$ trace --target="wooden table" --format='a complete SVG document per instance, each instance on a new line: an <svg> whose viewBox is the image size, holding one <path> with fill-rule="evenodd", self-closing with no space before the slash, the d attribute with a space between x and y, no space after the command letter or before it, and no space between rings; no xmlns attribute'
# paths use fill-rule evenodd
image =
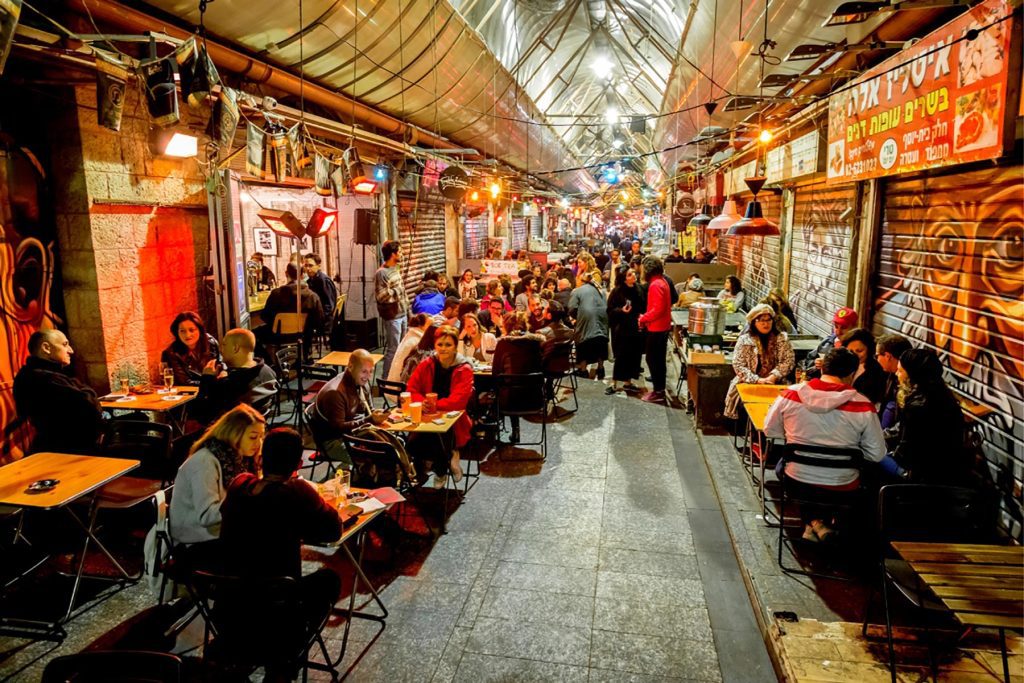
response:
<svg viewBox="0 0 1024 683"><path fill-rule="evenodd" d="M763 432L766 418L771 405L767 403L751 403L745 405L746 410L752 427L758 432Z"/></svg>
<svg viewBox="0 0 1024 683"><path fill-rule="evenodd" d="M1004 680L1010 680L1005 638L1005 629L1024 630L1024 546L999 546L984 544L964 544L893 542L892 547L908 563L922 581L953 614L960 623L966 626L998 629L1000 635Z"/></svg>
<svg viewBox="0 0 1024 683"><path fill-rule="evenodd" d="M42 621L22 619L1 619L4 626L30 628L38 635L38 629L43 628L45 637L57 640L63 639L66 635L62 625L67 622L73 611L78 590L84 574L85 555L91 542L98 547L127 579L134 578L125 571L94 534L96 498L90 506L88 525L68 505L73 502L96 491L106 484L136 468L141 464L138 460L45 452L39 452L0 468L0 504L42 510L63 509L85 533L85 540L65 615L56 621ZM41 479L55 479L59 481L53 489L37 493L25 491L30 484Z"/></svg>
<svg viewBox="0 0 1024 683"><path fill-rule="evenodd" d="M345 351L333 351L316 361L315 364L320 365L324 365L338 367L347 367L350 361L351 352ZM375 364L381 361L385 357L380 354L370 354L371 359Z"/></svg>
<svg viewBox="0 0 1024 683"><path fill-rule="evenodd" d="M772 441L763 434L766 417L770 407L778 397L787 387L782 385L739 383L737 389L748 418L741 453L746 452L749 443L749 460L751 482L759 488L763 520L768 524L765 488L765 473L767 460ZM759 479L754 476L755 460L759 461Z"/></svg>
<svg viewBox="0 0 1024 683"><path fill-rule="evenodd" d="M108 410L124 410L145 411L163 413L173 410L195 399L198 392L198 387L190 386L176 386L173 394L159 393L155 390L148 394L131 394L123 399L109 399L100 401L101 408Z"/></svg>
<svg viewBox="0 0 1024 683"><path fill-rule="evenodd" d="M448 418L444 413L424 414L420 423L415 424L410 421L406 420L396 423L385 421L380 427L388 431L431 434L447 434L462 415L464 411L457 411L457 415ZM431 420L438 418L443 420L443 424L434 424ZM399 413L392 413L392 415L402 415Z"/></svg>
<svg viewBox="0 0 1024 683"><path fill-rule="evenodd" d="M758 403L767 404L771 404L787 387L787 385L765 384L741 383L736 385L739 396L745 406Z"/></svg>

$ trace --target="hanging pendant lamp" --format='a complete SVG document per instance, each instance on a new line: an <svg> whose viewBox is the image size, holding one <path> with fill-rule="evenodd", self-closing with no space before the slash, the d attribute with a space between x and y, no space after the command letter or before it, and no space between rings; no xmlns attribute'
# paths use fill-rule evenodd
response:
<svg viewBox="0 0 1024 683"><path fill-rule="evenodd" d="M706 230L728 230L734 224L742 219L737 210L736 203L734 200L726 200L723 205L722 211L720 215L711 220L707 226Z"/></svg>
<svg viewBox="0 0 1024 683"><path fill-rule="evenodd" d="M709 216L710 206L705 204L699 213L693 216L688 223L687 227L692 228L706 228L713 219L710 214Z"/></svg>
<svg viewBox="0 0 1024 683"><path fill-rule="evenodd" d="M763 237L780 235L778 225L770 221L763 216L763 210L761 204L757 199L757 195L767 180L763 175L744 179L755 198L747 205L744 217L729 228L727 236L759 236Z"/></svg>

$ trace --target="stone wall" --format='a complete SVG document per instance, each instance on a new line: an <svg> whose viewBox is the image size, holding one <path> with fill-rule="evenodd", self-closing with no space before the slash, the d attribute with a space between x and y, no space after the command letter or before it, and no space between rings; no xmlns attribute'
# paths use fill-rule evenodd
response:
<svg viewBox="0 0 1024 683"><path fill-rule="evenodd" d="M67 125L54 132L60 138L55 159L58 203L57 228L64 279L64 295L69 335L77 354L77 371L98 390L106 391L112 373L129 374L134 382L155 378L161 350L171 341L169 326L175 315L184 310L197 310L208 320L203 304L203 276L208 260L209 239L206 193L196 160L155 157L149 148L150 118L138 90L128 90L120 133L97 125L94 86L76 87L77 108Z"/></svg>

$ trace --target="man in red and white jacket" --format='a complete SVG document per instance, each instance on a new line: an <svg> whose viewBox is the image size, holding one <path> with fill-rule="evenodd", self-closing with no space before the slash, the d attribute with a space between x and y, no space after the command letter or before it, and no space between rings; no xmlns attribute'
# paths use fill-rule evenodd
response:
<svg viewBox="0 0 1024 683"><path fill-rule="evenodd" d="M648 283L646 312L639 316L638 323L640 328L647 330L645 354L652 381L652 390L643 396L642 400L654 403L664 403L667 366L666 358L668 337L672 324L671 311L673 300L671 289L664 275L664 267L660 258L649 256L643 259L644 276Z"/></svg>
<svg viewBox="0 0 1024 683"><path fill-rule="evenodd" d="M831 350L823 361L821 378L788 387L770 407L765 422L764 433L770 438L784 438L786 443L860 449L867 461L879 463L887 470L893 469L885 460L894 462L886 453L886 446L879 419L872 403L851 386L859 363L857 356L847 349ZM800 483L837 491L855 490L858 485L859 471L848 468L825 468L789 462L785 464L785 476ZM809 540L824 540L832 531L819 519L811 519L803 537Z"/></svg>

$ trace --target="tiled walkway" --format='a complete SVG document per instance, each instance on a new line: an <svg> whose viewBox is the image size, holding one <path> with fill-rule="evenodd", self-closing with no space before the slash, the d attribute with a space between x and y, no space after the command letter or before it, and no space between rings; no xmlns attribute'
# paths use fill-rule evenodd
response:
<svg viewBox="0 0 1024 683"><path fill-rule="evenodd" d="M620 396L606 397L601 383L582 381L580 395L582 410L574 417L550 428L548 459L544 464L516 462L513 454L488 460L481 479L450 518L449 531L428 551L397 554L371 553L366 566L379 584L391 614L383 631L373 622L356 622L344 666L353 681L775 681L710 478L689 418L682 412ZM147 602L142 587L122 592L70 626L75 637L58 652L73 652ZM0 674L12 673L48 648L38 643L0 663ZM329 635L332 653L340 646L341 624L331 624ZM39 662L15 675L17 680L38 680ZM0 651L16 644L10 639L0 639ZM533 426L524 426L524 438L530 438ZM327 678L312 671L313 681Z"/></svg>

